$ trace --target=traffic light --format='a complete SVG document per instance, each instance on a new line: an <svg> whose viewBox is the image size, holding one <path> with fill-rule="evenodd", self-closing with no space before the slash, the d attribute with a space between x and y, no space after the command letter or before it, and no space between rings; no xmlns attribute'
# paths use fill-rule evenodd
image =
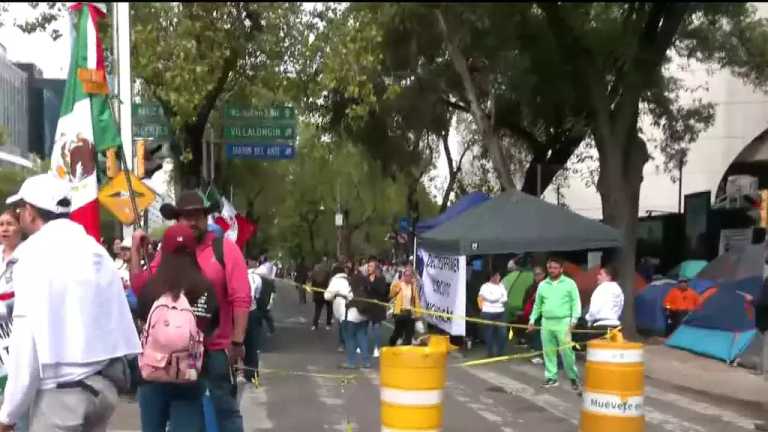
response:
<svg viewBox="0 0 768 432"><path fill-rule="evenodd" d="M139 139L135 145L135 159L134 170L137 177L141 178L150 177L162 167L162 160L161 156L162 144L153 140Z"/></svg>
<svg viewBox="0 0 768 432"><path fill-rule="evenodd" d="M114 178L119 174L120 170L120 166L119 161L117 155L117 148L111 148L106 151L106 173L108 178Z"/></svg>

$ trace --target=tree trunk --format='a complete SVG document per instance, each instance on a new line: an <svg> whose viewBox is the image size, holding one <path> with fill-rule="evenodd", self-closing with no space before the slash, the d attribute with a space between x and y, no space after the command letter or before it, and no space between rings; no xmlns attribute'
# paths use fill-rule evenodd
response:
<svg viewBox="0 0 768 432"><path fill-rule="evenodd" d="M205 123L196 122L191 124L184 125L181 130L181 149L191 149L192 160L180 163L180 181L183 190L194 189L200 187L202 176L203 146L203 142L205 127Z"/></svg>
<svg viewBox="0 0 768 432"><path fill-rule="evenodd" d="M615 261L619 282L623 289L625 298L622 322L624 334L629 337L637 337L634 303L634 282L636 270L636 253L639 200L643 168L648 159L647 147L644 141L635 132L621 145L616 145L601 152L600 157L601 171L598 186L601 198L605 223L617 229L623 237L623 246Z"/></svg>

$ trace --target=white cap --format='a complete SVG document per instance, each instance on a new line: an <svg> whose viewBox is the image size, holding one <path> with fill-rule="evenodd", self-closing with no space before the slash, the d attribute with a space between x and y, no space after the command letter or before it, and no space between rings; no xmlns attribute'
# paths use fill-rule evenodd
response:
<svg viewBox="0 0 768 432"><path fill-rule="evenodd" d="M129 236L128 235L121 243L121 248L125 248L130 249L132 248L132 238Z"/></svg>
<svg viewBox="0 0 768 432"><path fill-rule="evenodd" d="M70 195L71 191L69 183L56 177L51 174L40 174L27 178L24 182L17 193L7 198L6 204L13 204L22 201L38 208L58 214L63 213L67 213L70 211L71 201Z"/></svg>

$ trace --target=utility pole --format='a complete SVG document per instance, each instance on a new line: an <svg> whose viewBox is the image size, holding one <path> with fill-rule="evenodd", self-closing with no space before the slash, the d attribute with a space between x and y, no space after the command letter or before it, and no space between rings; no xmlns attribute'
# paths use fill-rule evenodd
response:
<svg viewBox="0 0 768 432"><path fill-rule="evenodd" d="M678 197L678 214L682 214L682 191L683 175L683 171L684 159L682 155L679 158L679 174Z"/></svg>

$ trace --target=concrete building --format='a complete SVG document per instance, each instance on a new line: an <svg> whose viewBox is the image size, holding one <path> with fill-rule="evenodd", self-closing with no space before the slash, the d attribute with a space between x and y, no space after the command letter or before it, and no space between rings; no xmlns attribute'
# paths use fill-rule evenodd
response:
<svg viewBox="0 0 768 432"><path fill-rule="evenodd" d="M7 59L5 46L0 45L0 126L5 130L7 141L1 148L5 152L17 155L27 156L29 147L29 116L28 93L28 77L26 73L15 66Z"/></svg>

